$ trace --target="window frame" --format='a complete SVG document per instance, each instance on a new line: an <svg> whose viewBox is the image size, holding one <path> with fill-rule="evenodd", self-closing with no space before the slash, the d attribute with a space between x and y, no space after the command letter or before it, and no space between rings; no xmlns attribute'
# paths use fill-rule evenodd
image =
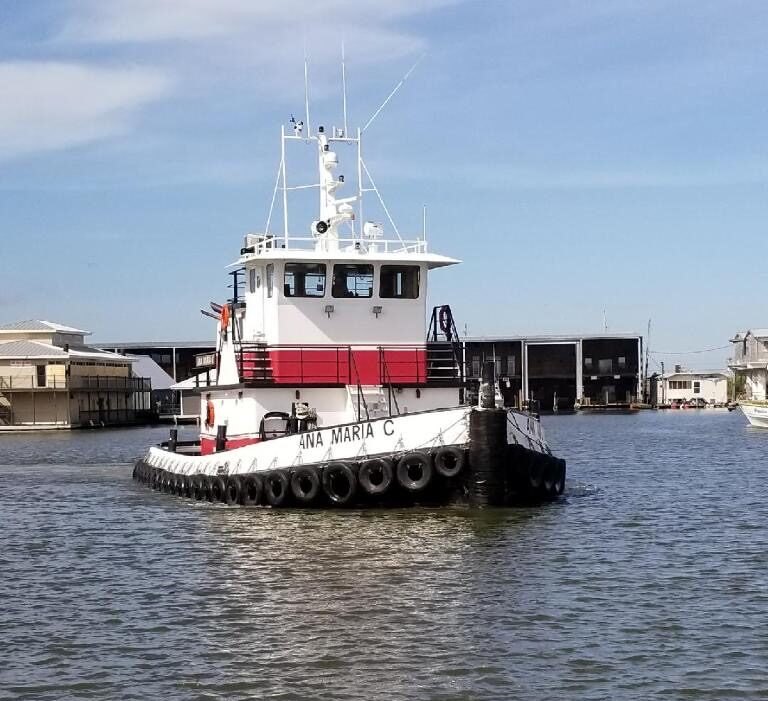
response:
<svg viewBox="0 0 768 701"><path fill-rule="evenodd" d="M374 297L375 274L375 265L367 263L334 263L332 273L332 283L331 296L336 299L370 299ZM355 285L355 292L351 294L347 283L349 276L346 272L342 273L344 276L344 287L349 294L338 294L339 288L337 281L338 269L346 269L356 268L359 269L365 268L370 270L370 273L356 273L361 276L366 275L370 275L370 286L369 288L370 294L364 295L357 294L358 285Z"/></svg>
<svg viewBox="0 0 768 701"><path fill-rule="evenodd" d="M312 262L290 261L283 264L283 284L282 293L284 298L289 299L320 299L326 297L327 283L327 264L324 262ZM304 294L295 294L298 288L296 275L300 272L289 269L289 267L308 268L315 268L322 269L322 292L319 294L307 294L306 280L309 275L319 277L321 273L315 272L306 272L300 273L303 277ZM286 289L288 286L286 279L289 274L293 276L293 284L294 294L286 294Z"/></svg>
<svg viewBox="0 0 768 701"><path fill-rule="evenodd" d="M272 299L274 288L274 269L275 267L273 263L266 264L266 275L267 297Z"/></svg>
<svg viewBox="0 0 768 701"><path fill-rule="evenodd" d="M419 299L421 292L421 266L410 264L381 264L379 268L379 298L384 299ZM384 295L383 291L385 287L384 282L384 274L393 274L393 280L396 281L398 273L409 273L415 274L415 295L395 294L396 283L392 285L393 293ZM406 288L405 283L401 287Z"/></svg>

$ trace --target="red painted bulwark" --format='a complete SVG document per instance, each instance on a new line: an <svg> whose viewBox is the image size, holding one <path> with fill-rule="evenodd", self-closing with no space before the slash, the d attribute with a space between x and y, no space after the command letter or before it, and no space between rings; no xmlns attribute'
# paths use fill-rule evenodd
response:
<svg viewBox="0 0 768 701"><path fill-rule="evenodd" d="M270 349L262 354L247 352L243 354L242 375L244 380L263 380L285 385L320 384L338 385L350 384L377 385L389 382L408 384L426 383L426 349L422 347L407 348L359 349L349 350L343 347L336 348Z"/></svg>
<svg viewBox="0 0 768 701"><path fill-rule="evenodd" d="M254 437L231 438L226 440L226 450L230 450L252 444L257 443L261 441L260 437ZM215 438L201 436L201 455L209 455L215 453Z"/></svg>

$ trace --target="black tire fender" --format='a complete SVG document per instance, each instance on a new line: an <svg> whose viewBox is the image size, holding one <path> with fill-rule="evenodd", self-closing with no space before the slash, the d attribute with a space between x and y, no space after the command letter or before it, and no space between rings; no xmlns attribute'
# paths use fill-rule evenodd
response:
<svg viewBox="0 0 768 701"><path fill-rule="evenodd" d="M373 458L363 462L360 467L358 474L358 481L362 490L369 495L374 496L379 496L385 494L390 488L394 480L394 468L393 461L388 458Z"/></svg>
<svg viewBox="0 0 768 701"><path fill-rule="evenodd" d="M225 479L220 476L214 476L209 478L209 501L214 502L226 502L226 497L227 485Z"/></svg>
<svg viewBox="0 0 768 701"><path fill-rule="evenodd" d="M330 502L334 505L339 506L346 506L353 503L357 490L358 481L351 464L346 462L332 462L325 466L322 475L322 481L323 489Z"/></svg>
<svg viewBox="0 0 768 701"><path fill-rule="evenodd" d="M554 485L554 492L557 497L563 494L565 488L566 466L566 460L559 458L556 459L557 464L556 477Z"/></svg>
<svg viewBox="0 0 768 701"><path fill-rule="evenodd" d="M242 491L242 481L240 477L236 475L228 477L225 482L224 496L223 500L226 504L231 505L239 503Z"/></svg>
<svg viewBox="0 0 768 701"><path fill-rule="evenodd" d="M264 483L264 490L267 502L274 507L282 506L286 502L289 492L289 482L288 477L284 471L277 470L269 473L266 477Z"/></svg>
<svg viewBox="0 0 768 701"><path fill-rule="evenodd" d="M455 446L445 446L438 449L434 455L434 463L435 471L443 477L448 478L456 477L463 469L466 462L466 458L465 451Z"/></svg>
<svg viewBox="0 0 768 701"><path fill-rule="evenodd" d="M430 456L422 452L417 451L406 454L399 459L396 472L398 483L406 490L413 493L423 491L431 483L433 472L433 468Z"/></svg>
<svg viewBox="0 0 768 701"><path fill-rule="evenodd" d="M530 455L528 467L528 479L530 488L535 491L541 489L544 481L544 477L546 466L542 455L536 451L532 451Z"/></svg>
<svg viewBox="0 0 768 701"><path fill-rule="evenodd" d="M321 490L321 481L317 469L309 466L300 466L295 470L291 476L290 482L291 492L297 501L304 504L309 504L316 500Z"/></svg>
<svg viewBox="0 0 768 701"><path fill-rule="evenodd" d="M255 506L261 503L263 492L263 483L261 475L256 474L250 474L243 477L240 499L240 503L245 506Z"/></svg>

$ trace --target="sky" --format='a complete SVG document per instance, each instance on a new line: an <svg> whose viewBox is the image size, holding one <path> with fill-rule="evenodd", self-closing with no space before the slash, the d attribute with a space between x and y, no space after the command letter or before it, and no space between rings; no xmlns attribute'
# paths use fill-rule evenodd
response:
<svg viewBox="0 0 768 701"><path fill-rule="evenodd" d="M763 1L547 0L327 0L321 3L277 0L0 0L0 322L39 317L89 329L97 341L212 340L214 328L198 309L228 296L226 266L236 259L244 233L264 230L279 158L279 126L304 111L304 50L308 57L312 123L341 125L340 46L345 43L350 126L364 124L412 65L424 58L365 134L366 162L403 236L419 233L426 204L430 249L465 261L430 275L430 304L451 303L458 325L472 335L587 333L607 331L645 333L651 319L652 371L662 361L698 368L723 367L735 331L767 326L768 104L767 58L768 6ZM306 231L311 213L291 219L291 230ZM339 148L341 163L354 171L353 153Z"/></svg>

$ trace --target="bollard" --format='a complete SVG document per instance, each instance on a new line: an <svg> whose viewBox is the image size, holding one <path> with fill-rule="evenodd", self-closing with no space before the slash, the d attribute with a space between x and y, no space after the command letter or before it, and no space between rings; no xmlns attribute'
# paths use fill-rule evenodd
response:
<svg viewBox="0 0 768 701"><path fill-rule="evenodd" d="M215 447L215 452L223 452L226 448L226 435L227 429L226 425L220 425L217 427L217 431Z"/></svg>
<svg viewBox="0 0 768 701"><path fill-rule="evenodd" d="M479 393L479 406L486 409L495 408L495 363L492 361L486 361L483 363Z"/></svg>

